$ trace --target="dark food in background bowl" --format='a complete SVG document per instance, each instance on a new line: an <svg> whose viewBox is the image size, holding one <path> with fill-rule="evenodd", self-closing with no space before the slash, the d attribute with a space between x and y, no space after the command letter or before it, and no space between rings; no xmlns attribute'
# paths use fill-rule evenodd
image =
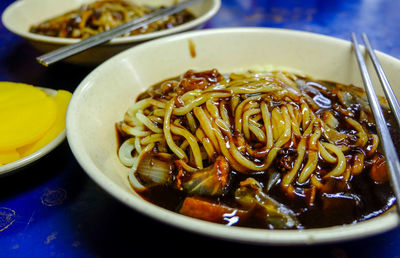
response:
<svg viewBox="0 0 400 258"><path fill-rule="evenodd" d="M133 3L121 0L101 0L90 4L86 4L77 10L74 10L57 17L47 20L36 25L32 25L29 32L48 36L68 38L86 38L96 34L116 27L133 19L141 17L150 13L158 8L137 5ZM130 36L158 31L175 27L197 18L186 9L177 13L158 20L145 26L132 31L125 36Z"/></svg>
<svg viewBox="0 0 400 258"><path fill-rule="evenodd" d="M116 124L121 143L118 154L121 162L132 169L129 178L131 185L145 199L164 208L192 217L223 224L272 229L288 229L315 228L359 222L381 214L393 206L395 199L388 181L385 158L380 151L374 120L365 97L365 92L356 87L318 81L286 72L275 72L232 74L223 77L217 70L199 72L189 71L180 77L164 81L143 92L126 113L123 121Z"/></svg>

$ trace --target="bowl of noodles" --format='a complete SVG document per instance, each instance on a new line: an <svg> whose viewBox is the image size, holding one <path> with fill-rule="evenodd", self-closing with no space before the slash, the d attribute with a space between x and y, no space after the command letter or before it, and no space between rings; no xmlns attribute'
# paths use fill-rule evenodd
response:
<svg viewBox="0 0 400 258"><path fill-rule="evenodd" d="M67 114L67 138L75 157L89 176L111 195L136 211L173 226L208 236L234 241L258 244L283 245L300 245L338 242L371 236L395 228L400 222L393 208L396 201L389 180L385 161L350 42L316 34L289 30L258 28L231 28L189 32L149 42L121 53L98 67L82 81L74 93ZM382 53L377 54L397 94L400 88L400 61ZM380 99L393 135L397 132L385 100Z"/></svg>
<svg viewBox="0 0 400 258"><path fill-rule="evenodd" d="M17 1L6 8L2 15L2 21L5 27L12 32L30 41L35 48L44 53L49 52L63 46L76 43L83 39L113 28L133 19L139 18L156 10L173 4L178 1L168 0L147 1L143 0L73 0L69 1L57 0L35 0L31 1ZM156 38L202 27L210 19L217 13L220 7L220 0L206 0L176 14L164 18L114 39L104 45L98 46L66 59L67 62L88 65L95 65L122 51L139 43Z"/></svg>

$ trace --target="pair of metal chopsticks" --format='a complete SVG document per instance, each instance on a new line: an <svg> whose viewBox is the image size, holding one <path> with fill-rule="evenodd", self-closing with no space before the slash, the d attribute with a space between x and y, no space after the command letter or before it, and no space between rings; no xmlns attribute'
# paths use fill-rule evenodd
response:
<svg viewBox="0 0 400 258"><path fill-rule="evenodd" d="M351 33L351 38L363 80L366 90L369 103L371 107L375 120L377 128L381 141L388 166L388 171L394 192L397 199L397 211L400 216L400 164L396 149L393 142L379 102L366 66L365 61L359 47L355 33ZM400 125L400 107L381 65L373 50L366 34L362 33L362 38L369 56L373 63L381 83L383 87L386 98L397 121Z"/></svg>
<svg viewBox="0 0 400 258"><path fill-rule="evenodd" d="M88 49L106 42L114 38L153 22L163 17L176 13L204 0L187 0L182 2L165 8L159 9L155 11L150 14L131 21L104 32L97 34L79 42L78 43L65 46L36 58L38 62L45 66L47 66L56 62L64 59Z"/></svg>

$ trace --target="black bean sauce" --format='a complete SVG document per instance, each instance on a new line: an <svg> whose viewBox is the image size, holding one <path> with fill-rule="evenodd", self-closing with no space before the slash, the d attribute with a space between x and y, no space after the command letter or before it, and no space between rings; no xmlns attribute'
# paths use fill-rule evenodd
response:
<svg viewBox="0 0 400 258"><path fill-rule="evenodd" d="M347 182L340 179L328 178L323 180L324 185L323 189L318 189L316 194L312 195L309 181L301 185L294 185L293 190L290 194L281 185L281 179L274 182L267 192L266 188L271 176L267 171L257 173L250 175L261 183L264 190L268 195L294 212L303 228L316 228L355 223L383 214L393 206L396 200L388 179L378 182L370 177L373 164L366 164L363 170L359 175L355 175ZM304 91L324 110L329 110L336 114L349 111L355 120L360 120L361 105L356 103L352 104L345 110L335 104L339 101L336 93L328 89L339 85L329 82L308 82L304 79L305 86ZM146 200L171 211L179 212L182 203L189 195L183 191L177 190L173 183L166 185L151 187L139 193ZM202 197L206 200L235 209L241 209L240 205L235 201L235 191L248 176L235 171L231 171L228 190L223 195L216 197ZM297 154L295 145L286 145L280 150L277 157L271 167L283 174L291 169ZM271 228L269 224L251 214L244 220L240 220L229 225L262 228ZM400 149L400 140L399 129L396 125L394 118L386 108L385 115L397 149ZM320 157L316 171L322 177L336 166L326 162ZM338 121L341 126L338 131L345 133L353 129L345 126L344 121ZM164 82L157 86L153 86L155 94L162 98L161 86ZM375 124L367 124L367 130L371 133L376 133ZM344 154L349 156L359 151L353 148L350 152ZM148 93L143 93L138 99L146 97ZM311 196L315 196L314 200L310 202Z"/></svg>

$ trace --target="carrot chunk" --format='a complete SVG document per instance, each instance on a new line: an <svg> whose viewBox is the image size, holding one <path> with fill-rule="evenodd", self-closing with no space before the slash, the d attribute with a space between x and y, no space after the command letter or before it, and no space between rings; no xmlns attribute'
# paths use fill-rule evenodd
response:
<svg viewBox="0 0 400 258"><path fill-rule="evenodd" d="M240 221L244 220L248 215L248 211L233 208L213 202L207 200L194 197L187 197L184 201L179 213L183 215L189 216L195 218L212 222L226 224L235 224Z"/></svg>
<svg viewBox="0 0 400 258"><path fill-rule="evenodd" d="M375 182L380 183L384 182L388 180L388 175L386 165L386 161L383 156L377 159L377 160L373 166L371 167L370 174L371 177Z"/></svg>

